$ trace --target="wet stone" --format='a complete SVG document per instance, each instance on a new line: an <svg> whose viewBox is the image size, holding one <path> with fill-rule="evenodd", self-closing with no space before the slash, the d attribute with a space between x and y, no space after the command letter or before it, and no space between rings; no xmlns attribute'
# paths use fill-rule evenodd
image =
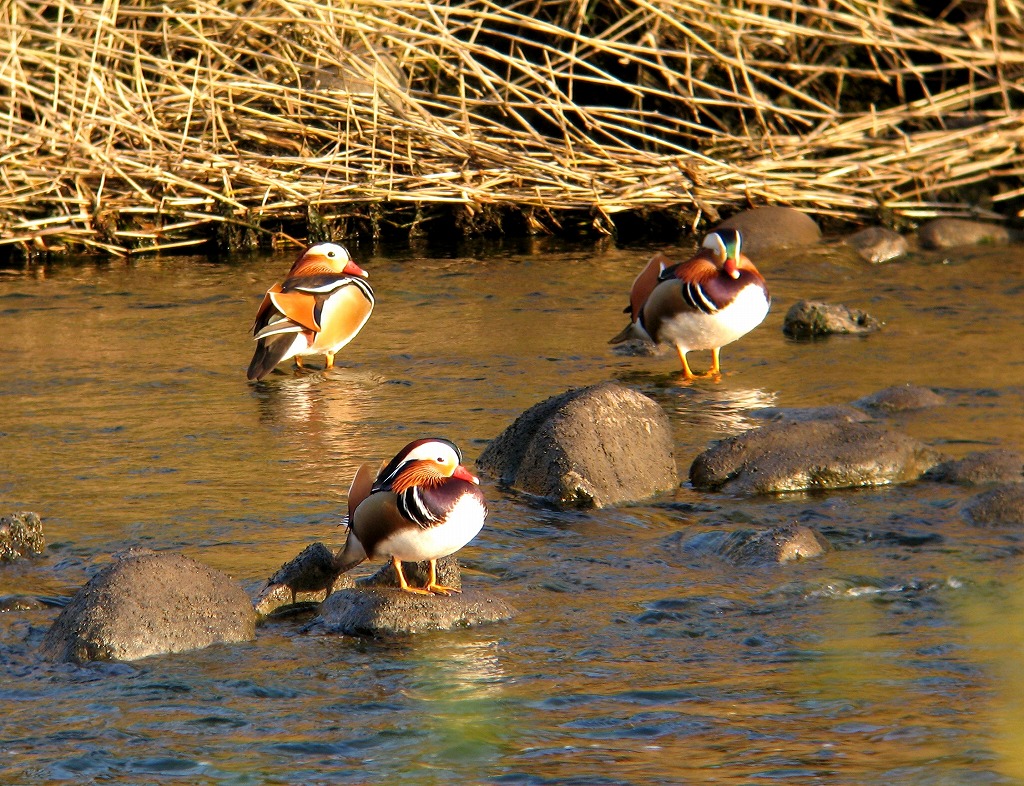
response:
<svg viewBox="0 0 1024 786"><path fill-rule="evenodd" d="M259 591L253 602L256 612L261 615L268 615L288 606L322 602L335 589L352 586L352 579L346 575L339 575L334 563L334 553L322 543L316 542L307 547L300 554L280 568Z"/></svg>
<svg viewBox="0 0 1024 786"><path fill-rule="evenodd" d="M689 552L713 555L739 566L763 566L819 557L831 549L827 540L814 530L804 525L791 524L762 530L736 530L728 533L718 530L694 535L681 543L681 548Z"/></svg>
<svg viewBox="0 0 1024 786"><path fill-rule="evenodd" d="M1006 483L977 495L965 505L964 513L969 522L979 526L1024 526L1024 483Z"/></svg>
<svg viewBox="0 0 1024 786"><path fill-rule="evenodd" d="M21 511L0 517L0 562L10 562L26 557L40 556L45 549L45 538L41 521L36 513L29 511Z"/></svg>
<svg viewBox="0 0 1024 786"><path fill-rule="evenodd" d="M992 483L1024 482L1024 455L1010 450L994 450L992 451L974 452L961 459L946 461L929 470L924 477L933 481L963 485L982 485Z"/></svg>
<svg viewBox="0 0 1024 786"><path fill-rule="evenodd" d="M928 388L908 383L883 389L853 402L853 406L857 407L876 413L893 414L924 409L946 404L945 398Z"/></svg>
<svg viewBox="0 0 1024 786"><path fill-rule="evenodd" d="M800 339L813 338L835 334L866 334L881 330L882 324L876 318L859 309L852 309L844 305L801 300L791 307L784 318L783 331L787 336Z"/></svg>
<svg viewBox="0 0 1024 786"><path fill-rule="evenodd" d="M690 468L690 480L695 488L748 495L879 485L915 480L939 461L938 455L922 443L904 434L872 424L837 421L811 421L791 423L773 423L722 441L697 456Z"/></svg>
<svg viewBox="0 0 1024 786"><path fill-rule="evenodd" d="M611 347L612 354L629 357L653 357L663 354L663 350L658 344L642 339L629 339Z"/></svg>
<svg viewBox="0 0 1024 786"><path fill-rule="evenodd" d="M303 628L303 632L369 636L419 633L429 631L438 631L475 626L510 619L516 612L509 604L474 589L447 596L414 594L398 589L379 587L359 587L336 591L321 605L319 615Z"/></svg>
<svg viewBox="0 0 1024 786"><path fill-rule="evenodd" d="M755 419L761 419L771 422L843 421L850 422L858 422L868 420L869 416L860 410L848 405L827 405L818 407L792 408L767 407L753 411L750 416Z"/></svg>
<svg viewBox="0 0 1024 786"><path fill-rule="evenodd" d="M863 259L873 264L879 264L893 260L906 255L908 250L908 244L905 238L898 233L885 227L873 226L861 230L847 237L844 242L856 250Z"/></svg>
<svg viewBox="0 0 1024 786"><path fill-rule="evenodd" d="M41 645L41 653L49 660L83 662L101 660L129 661L157 654L181 652L203 648L215 643L248 641L255 638L256 615L244 590L226 575L182 555L156 552L146 549L133 549L114 556L113 562L90 580L71 600L45 635Z"/></svg>
<svg viewBox="0 0 1024 786"><path fill-rule="evenodd" d="M24 595L6 595L0 597L0 613L7 613L21 611L35 611L44 609L47 607L45 603L37 598Z"/></svg>
<svg viewBox="0 0 1024 786"><path fill-rule="evenodd" d="M766 251L778 248L815 245L820 241L821 233L819 226L810 216L795 209L781 206L767 206L742 211L719 223L716 228L731 228L739 230L742 236L742 250L750 256L756 256Z"/></svg>
<svg viewBox="0 0 1024 786"><path fill-rule="evenodd" d="M1009 229L1003 225L956 218L938 218L927 222L918 229L918 237L921 247L929 249L944 249L962 246L985 244L998 245L1009 243L1013 238Z"/></svg>
<svg viewBox="0 0 1024 786"><path fill-rule="evenodd" d="M589 387L571 390L532 406L488 445L476 463L479 468L497 478L500 483L564 507L601 507L640 500L677 487L672 429L668 417L657 403L637 391L609 382Z"/></svg>

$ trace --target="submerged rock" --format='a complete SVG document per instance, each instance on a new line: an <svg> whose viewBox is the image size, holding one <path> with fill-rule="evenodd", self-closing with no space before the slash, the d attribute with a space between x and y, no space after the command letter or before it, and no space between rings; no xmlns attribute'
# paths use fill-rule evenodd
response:
<svg viewBox="0 0 1024 786"><path fill-rule="evenodd" d="M938 462L938 455L922 443L906 435L871 424L837 421L809 421L773 423L722 441L697 456L690 468L690 479L695 488L707 490L718 490L745 495L878 485L915 480Z"/></svg>
<svg viewBox="0 0 1024 786"><path fill-rule="evenodd" d="M331 633L350 635L380 635L407 634L474 626L508 619L515 615L515 610L502 600L488 596L476 590L467 590L460 594L447 596L414 594L397 589L378 587L358 587L335 592L321 605L318 616L303 628L304 632Z"/></svg>
<svg viewBox="0 0 1024 786"><path fill-rule="evenodd" d="M114 556L114 562L90 580L71 600L45 635L40 648L43 656L55 661L134 660L152 655L201 649L215 643L254 640L256 615L244 590L226 575L182 555L134 549Z"/></svg>
<svg viewBox="0 0 1024 786"><path fill-rule="evenodd" d="M923 409L942 405L946 403L945 398L928 388L908 383L902 385L892 386L852 402L854 406L877 413L892 414Z"/></svg>
<svg viewBox="0 0 1024 786"><path fill-rule="evenodd" d="M862 310L850 308L844 305L801 300L791 307L784 318L783 333L794 338L812 338L834 334L864 334L874 332L882 328L882 323Z"/></svg>
<svg viewBox="0 0 1024 786"><path fill-rule="evenodd" d="M803 525L790 524L763 530L737 530L730 532L715 530L694 535L681 543L681 548L690 552L707 554L718 557L738 566L760 566L785 563L798 560L817 558L831 549L829 543L813 529Z"/></svg>
<svg viewBox="0 0 1024 786"><path fill-rule="evenodd" d="M5 595L0 597L0 613L7 613L21 611L33 611L45 609L48 605L36 597L24 595Z"/></svg>
<svg viewBox="0 0 1024 786"><path fill-rule="evenodd" d="M766 407L752 412L750 417L771 422L845 421L850 422L864 421L870 419L864 412L848 405L826 405L817 407L798 407L794 408L774 407Z"/></svg>
<svg viewBox="0 0 1024 786"><path fill-rule="evenodd" d="M352 586L352 580L348 575L338 573L334 559L334 553L322 543L316 542L304 549L298 556L283 565L264 585L253 602L256 612L264 617L283 607L299 604L320 603L335 589Z"/></svg>
<svg viewBox="0 0 1024 786"><path fill-rule="evenodd" d="M0 562L13 561L26 557L41 555L45 549L45 540L41 520L36 513L29 511L21 511L0 517Z"/></svg>
<svg viewBox="0 0 1024 786"><path fill-rule="evenodd" d="M1006 483L977 495L966 504L964 511L966 518L975 525L984 526L1017 526L1024 525L1024 483Z"/></svg>
<svg viewBox="0 0 1024 786"><path fill-rule="evenodd" d="M488 445L476 463L481 470L496 476L501 483L563 506L600 507L639 500L674 488L678 483L673 452L673 435L668 417L655 401L635 391L610 382L572 390L532 406Z"/></svg>
<svg viewBox="0 0 1024 786"><path fill-rule="evenodd" d="M821 237L821 230L815 221L808 215L792 208L779 206L767 206L742 211L719 223L716 228L731 228L739 230L742 235L742 250L750 256L755 256L769 250L789 246L804 246L817 244Z"/></svg>
<svg viewBox="0 0 1024 786"><path fill-rule="evenodd" d="M902 235L888 228L877 226L872 226L861 230L847 237L844 242L856 250L861 257L872 264L880 264L906 255L908 248L908 243Z"/></svg>
<svg viewBox="0 0 1024 786"><path fill-rule="evenodd" d="M922 248L935 249L945 249L961 246L985 244L998 245L1009 243L1013 238L1009 229L1003 225L956 218L938 218L927 222L918 229L918 238Z"/></svg>
<svg viewBox="0 0 1024 786"><path fill-rule="evenodd" d="M981 485L991 483L1024 482L1024 456L1017 452L1006 450L992 450L994 451L973 452L961 459L945 461L933 468L925 475L926 479L940 482L964 485Z"/></svg>

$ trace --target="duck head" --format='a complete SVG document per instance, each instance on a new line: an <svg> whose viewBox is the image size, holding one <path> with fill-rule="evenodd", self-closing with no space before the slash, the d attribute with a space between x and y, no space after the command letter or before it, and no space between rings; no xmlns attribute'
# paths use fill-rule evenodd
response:
<svg viewBox="0 0 1024 786"><path fill-rule="evenodd" d="M475 484L480 482L461 463L462 459L461 452L452 442L441 438L426 438L413 441L400 451L378 475L373 487L374 491L389 489L398 494L413 486L435 486L450 478L454 478Z"/></svg>

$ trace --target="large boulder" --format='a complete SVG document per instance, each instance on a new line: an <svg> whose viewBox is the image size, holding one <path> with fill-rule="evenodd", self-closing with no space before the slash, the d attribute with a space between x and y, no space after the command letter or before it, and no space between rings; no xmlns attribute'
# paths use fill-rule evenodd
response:
<svg viewBox="0 0 1024 786"><path fill-rule="evenodd" d="M880 329L882 325L877 319L862 310L850 308L844 305L802 300L794 304L788 311L784 318L783 331L787 336L800 339L813 338L834 334L862 334L874 332Z"/></svg>
<svg viewBox="0 0 1024 786"><path fill-rule="evenodd" d="M810 421L773 423L722 441L697 456L690 468L691 483L700 490L718 490L745 495L878 485L915 480L939 461L938 455L922 443L906 435L871 424L842 421Z"/></svg>
<svg viewBox="0 0 1024 786"><path fill-rule="evenodd" d="M740 231L743 239L742 247L744 252L753 258L762 253L777 248L815 245L820 241L821 233L819 226L810 216L793 208L778 206L765 206L742 211L719 223L716 228L732 228Z"/></svg>
<svg viewBox="0 0 1024 786"><path fill-rule="evenodd" d="M673 435L668 417L657 403L636 391L610 382L572 390L534 405L488 445L476 463L479 469L496 477L503 484L562 506L601 507L640 500L676 487L678 480L673 452Z"/></svg>
<svg viewBox="0 0 1024 786"><path fill-rule="evenodd" d="M21 511L0 517L0 562L11 561L30 556L37 556L43 553L45 546L45 539L41 521L38 515L29 511Z"/></svg>
<svg viewBox="0 0 1024 786"><path fill-rule="evenodd" d="M83 662L95 660L131 661L152 655L201 649L215 643L254 640L256 616L249 598L241 587L226 575L187 557L172 553L159 553L146 549L133 549L115 556L114 561L95 576L76 594L47 632L41 644L41 653L50 660Z"/></svg>

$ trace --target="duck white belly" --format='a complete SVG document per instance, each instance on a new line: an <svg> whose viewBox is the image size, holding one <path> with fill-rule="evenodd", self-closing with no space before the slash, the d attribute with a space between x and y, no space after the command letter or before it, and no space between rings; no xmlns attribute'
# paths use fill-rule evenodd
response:
<svg viewBox="0 0 1024 786"><path fill-rule="evenodd" d="M443 523L427 528L405 527L378 542L374 550L376 556L393 556L403 561L421 561L440 558L455 553L473 539L482 528L486 513L484 505L474 495L466 494L451 510Z"/></svg>
<svg viewBox="0 0 1024 786"><path fill-rule="evenodd" d="M661 322L658 338L660 342L674 345L685 351L716 349L731 343L752 330L764 320L769 308L769 303L761 286L746 286L729 305L712 314L695 311L683 312Z"/></svg>

